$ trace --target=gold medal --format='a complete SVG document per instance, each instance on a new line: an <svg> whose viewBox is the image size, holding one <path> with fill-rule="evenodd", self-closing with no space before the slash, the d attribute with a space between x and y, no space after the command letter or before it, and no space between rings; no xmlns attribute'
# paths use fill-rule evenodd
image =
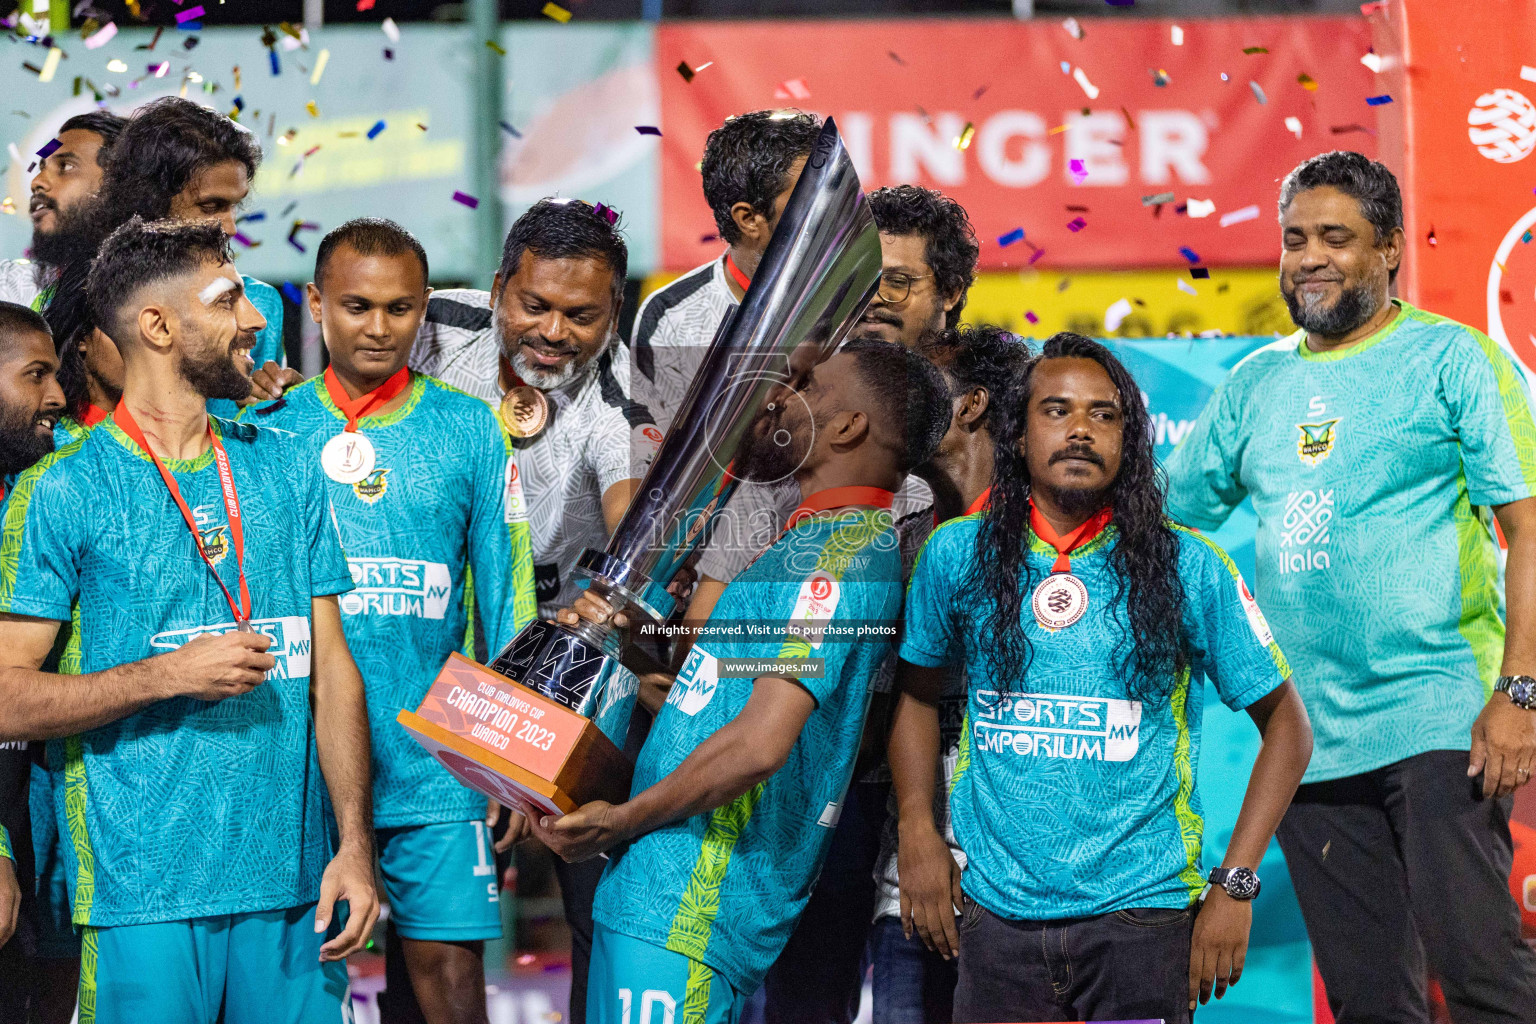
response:
<svg viewBox="0 0 1536 1024"><path fill-rule="evenodd" d="M1058 572L1050 575L1035 588L1032 599L1032 608L1038 624L1046 631L1053 632L1069 627L1081 619L1088 605L1088 595L1086 587L1080 579L1070 572Z"/></svg>
<svg viewBox="0 0 1536 1024"><path fill-rule="evenodd" d="M542 391L529 385L523 384L514 387L506 393L499 407L500 418L510 433L517 438L531 438L537 436L547 425L550 413L549 400Z"/></svg>
<svg viewBox="0 0 1536 1024"><path fill-rule="evenodd" d="M328 477L342 484L354 484L366 478L375 468L376 452L370 440L363 434L353 431L343 431L330 439L324 446L321 456L322 467Z"/></svg>

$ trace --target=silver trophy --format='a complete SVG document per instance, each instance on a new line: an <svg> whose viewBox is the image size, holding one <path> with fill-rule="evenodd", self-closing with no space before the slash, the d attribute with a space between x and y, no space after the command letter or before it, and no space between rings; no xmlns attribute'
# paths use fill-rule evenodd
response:
<svg viewBox="0 0 1536 1024"><path fill-rule="evenodd" d="M766 405L773 390L790 379L790 366L819 361L835 350L876 292L882 265L880 239L851 160L832 119L828 117L741 305L723 321L702 361L674 423L657 452L637 494L604 551L586 550L575 565L592 590L628 616L638 635L667 621L677 603L666 587L704 538L736 485L727 470L747 429ZM614 628L584 622L575 628L542 619L527 625L496 658L491 668L590 719L617 747L623 745L637 690L619 662L620 637Z"/></svg>

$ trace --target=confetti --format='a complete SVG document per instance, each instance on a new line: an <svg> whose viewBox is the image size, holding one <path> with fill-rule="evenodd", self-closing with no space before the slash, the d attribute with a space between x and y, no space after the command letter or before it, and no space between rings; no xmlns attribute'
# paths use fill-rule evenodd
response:
<svg viewBox="0 0 1536 1024"><path fill-rule="evenodd" d="M1034 250L1028 262L1028 265L1032 265L1042 257L1045 253L1044 248Z"/></svg>
<svg viewBox="0 0 1536 1024"><path fill-rule="evenodd" d="M1523 244L1529 244L1532 240L1532 232L1528 230L1522 235L1521 240ZM1431 233L1433 232L1433 228L1431 228ZM1435 244L1432 241L1431 244Z"/></svg>
<svg viewBox="0 0 1536 1024"><path fill-rule="evenodd" d="M1200 263L1200 259L1198 253L1188 247L1180 247L1179 252L1182 257L1192 264Z"/></svg>
<svg viewBox="0 0 1536 1024"><path fill-rule="evenodd" d="M63 56L63 51L57 47L50 47L42 68L39 73L39 81L43 83L51 82L55 75L60 61Z"/></svg>
<svg viewBox="0 0 1536 1024"><path fill-rule="evenodd" d="M1216 210L1214 201L1190 198L1187 203L1187 215L1192 218L1199 219L1210 216Z"/></svg>
<svg viewBox="0 0 1536 1024"><path fill-rule="evenodd" d="M1107 5L1112 6L1123 7L1134 6L1134 0L1106 0Z"/></svg>
<svg viewBox="0 0 1536 1024"><path fill-rule="evenodd" d="M1193 279L1202 280L1210 278L1210 272L1208 268L1200 267L1191 267L1189 272Z"/></svg>
<svg viewBox="0 0 1536 1024"><path fill-rule="evenodd" d="M1023 240L1025 236L1025 230L1021 227L1017 227L1009 232L998 237L997 241L1000 247L1006 247L1015 243Z"/></svg>
<svg viewBox="0 0 1536 1024"><path fill-rule="evenodd" d="M1243 48L1242 52L1246 55L1262 54L1266 54L1270 51L1265 47L1252 46L1254 47L1249 47Z"/></svg>
<svg viewBox="0 0 1536 1024"><path fill-rule="evenodd" d="M61 147L61 141L56 138L52 138L39 149L36 154L39 158L45 160L53 153Z"/></svg>
<svg viewBox="0 0 1536 1024"><path fill-rule="evenodd" d="M493 40L486 40L486 46L494 52L501 56L506 56L507 52L504 47L503 47Z"/></svg>
<svg viewBox="0 0 1536 1024"><path fill-rule="evenodd" d="M453 201L457 202L471 209L477 209L479 202L478 198L463 192L455 190L452 197Z"/></svg>
<svg viewBox="0 0 1536 1024"><path fill-rule="evenodd" d="M775 90L775 99L788 99L805 100L811 98L811 93L803 79L797 78L782 82Z"/></svg>
<svg viewBox="0 0 1536 1024"><path fill-rule="evenodd" d="M1224 72L1220 74L1221 81L1226 82L1230 80L1228 75Z"/></svg>
<svg viewBox="0 0 1536 1024"><path fill-rule="evenodd" d="M382 52L383 58L387 61L393 61L395 54L394 50L390 48L384 48ZM501 49L488 42L487 46L492 46L493 49ZM501 50L502 55L505 55L505 51Z"/></svg>
<svg viewBox="0 0 1536 1024"><path fill-rule="evenodd" d="M1070 230L1075 233L1080 231L1087 226L1086 220L1081 217L1076 217L1065 226Z"/></svg>
<svg viewBox="0 0 1536 1024"><path fill-rule="evenodd" d="M1519 75L1522 80L1536 82L1536 67L1522 65L1520 69Z"/></svg>
<svg viewBox="0 0 1536 1024"><path fill-rule="evenodd" d="M980 99L990 87L990 83L980 87L973 92L973 101Z"/></svg>
<svg viewBox="0 0 1536 1024"><path fill-rule="evenodd" d="M118 30L115 22L108 22L107 24L89 36L82 42L87 49L97 49L116 36Z"/></svg>
<svg viewBox="0 0 1536 1024"><path fill-rule="evenodd" d="M1198 296L1198 291L1181 277L1176 279L1176 286L1180 291L1193 296Z"/></svg>
<svg viewBox="0 0 1536 1024"><path fill-rule="evenodd" d="M1221 228L1259 218L1260 213L1259 207L1255 204L1232 211L1222 215L1219 221Z"/></svg>
<svg viewBox="0 0 1536 1024"><path fill-rule="evenodd" d="M619 217L619 211L602 203L598 203L594 208L594 214L603 219L611 226L615 224Z"/></svg>
<svg viewBox="0 0 1536 1024"><path fill-rule="evenodd" d="M1295 135L1299 140L1302 136L1303 132L1303 127L1301 121L1296 116L1289 116L1284 120L1285 127Z"/></svg>
<svg viewBox="0 0 1536 1024"><path fill-rule="evenodd" d="M315 68L311 74L310 81L310 85L318 85L329 60L329 49L322 49L318 56Z"/></svg>
<svg viewBox="0 0 1536 1024"><path fill-rule="evenodd" d="M1069 17L1062 22L1064 30L1075 39L1082 40L1085 36L1085 32L1081 25L1075 17Z"/></svg>
<svg viewBox="0 0 1536 1024"><path fill-rule="evenodd" d="M387 126L385 121L381 119L376 122L369 130L366 137L371 141L385 130Z"/></svg>
<svg viewBox="0 0 1536 1024"><path fill-rule="evenodd" d="M1325 842L1321 852L1322 859L1326 860L1331 847L1331 839Z"/></svg>
<svg viewBox="0 0 1536 1024"><path fill-rule="evenodd" d="M1065 75L1070 74L1071 70L1071 63L1063 60L1060 64L1061 71Z"/></svg>
<svg viewBox="0 0 1536 1024"><path fill-rule="evenodd" d="M122 60L114 58L108 62L107 69L109 72L122 73L128 70L127 64Z"/></svg>
<svg viewBox="0 0 1536 1024"><path fill-rule="evenodd" d="M512 125L504 120L499 122L499 126L514 138L522 139L522 134Z"/></svg>
<svg viewBox="0 0 1536 1024"><path fill-rule="evenodd" d="M1427 244L1431 247L1437 246L1437 239L1432 225L1428 232L1426 239ZM1531 236L1528 231L1521 241L1529 241Z"/></svg>
<svg viewBox="0 0 1536 1024"><path fill-rule="evenodd" d="M1360 132L1374 136L1376 133L1371 129L1359 124L1355 123L1354 124L1335 126L1330 126L1330 132L1334 134L1347 134L1353 132Z"/></svg>
<svg viewBox="0 0 1536 1024"><path fill-rule="evenodd" d="M1263 89L1256 81L1250 80L1250 87L1258 103L1262 105L1267 104L1267 98Z"/></svg>
<svg viewBox="0 0 1536 1024"><path fill-rule="evenodd" d="M305 108L309 115L313 118L318 118L319 115L317 105L314 100L311 100L306 103Z"/></svg>
<svg viewBox="0 0 1536 1024"><path fill-rule="evenodd" d="M1373 51L1369 51L1360 58L1361 63L1374 73L1379 73L1382 67L1382 60L1380 56ZM1522 69L1522 77L1524 77L1524 69Z"/></svg>
<svg viewBox="0 0 1536 1024"><path fill-rule="evenodd" d="M1024 314L1025 319L1032 325L1039 323L1039 317L1034 312L1033 310L1027 310Z"/></svg>
<svg viewBox="0 0 1536 1024"><path fill-rule="evenodd" d="M953 144L956 149L963 150L967 149L971 143L975 133L975 128L973 123L967 122L959 136L954 139Z"/></svg>
<svg viewBox="0 0 1536 1024"><path fill-rule="evenodd" d="M1133 308L1129 300L1125 298L1121 298L1109 306L1105 313L1105 320L1106 332L1112 334L1119 329L1123 322L1132 313Z"/></svg>
<svg viewBox="0 0 1536 1024"><path fill-rule="evenodd" d="M358 12L362 12L370 10L374 7L375 0L357 0L356 9Z"/></svg>
<svg viewBox="0 0 1536 1024"><path fill-rule="evenodd" d="M1370 106L1378 106L1388 104L1394 101L1390 95L1384 94L1379 96L1367 97L1365 102Z"/></svg>
<svg viewBox="0 0 1536 1024"><path fill-rule="evenodd" d="M905 61L893 51L887 51L889 57L896 63L901 66L906 66Z"/></svg>
<svg viewBox="0 0 1536 1024"><path fill-rule="evenodd" d="M640 134L645 135L653 135L659 137L663 134L658 127L652 126L635 126L635 130Z"/></svg>
<svg viewBox="0 0 1536 1024"><path fill-rule="evenodd" d="M1083 159L1073 159L1069 161L1069 171L1074 180L1074 184L1081 185L1088 175Z"/></svg>
<svg viewBox="0 0 1536 1024"><path fill-rule="evenodd" d="M1154 85L1158 87L1164 87L1171 81L1170 77L1164 69L1159 68L1151 72L1153 77Z"/></svg>
<svg viewBox="0 0 1536 1024"><path fill-rule="evenodd" d="M280 65L277 50L273 49L268 51L269 55L269 64L272 76L278 76L280 73ZM168 67L168 64L164 66Z"/></svg>
<svg viewBox="0 0 1536 1024"><path fill-rule="evenodd" d="M194 20L202 16L207 12L201 5L175 13L175 19L179 26L186 22Z"/></svg>
<svg viewBox="0 0 1536 1024"><path fill-rule="evenodd" d="M686 83L691 83L696 73L684 60L677 65L676 70Z"/></svg>
<svg viewBox="0 0 1536 1024"><path fill-rule="evenodd" d="M199 292L198 298L205 306L209 305L226 292L232 290L236 287L235 282L227 277L218 277L212 281Z"/></svg>
<svg viewBox="0 0 1536 1024"><path fill-rule="evenodd" d="M1175 197L1174 192L1165 192L1151 195L1145 195L1141 197L1141 202L1144 207L1151 206L1163 203L1168 203L1173 201Z"/></svg>
<svg viewBox="0 0 1536 1024"><path fill-rule="evenodd" d="M542 14L560 23L566 23L570 21L572 16L571 12L560 6L552 2L547 2L541 9Z"/></svg>
<svg viewBox="0 0 1536 1024"><path fill-rule="evenodd" d="M1099 89L1090 82L1083 70L1080 67L1073 70L1072 76L1090 99L1096 99L1099 94Z"/></svg>
<svg viewBox="0 0 1536 1024"><path fill-rule="evenodd" d="M398 43L400 39L400 31L395 21L391 17L386 17L381 24L381 29L391 43Z"/></svg>
<svg viewBox="0 0 1536 1024"><path fill-rule="evenodd" d="M1179 25L1175 24L1170 26L1170 36L1172 45L1178 46L1182 46L1184 42L1184 31Z"/></svg>
<svg viewBox="0 0 1536 1024"><path fill-rule="evenodd" d="M303 292L292 282L284 282L280 289L283 295L296 305L302 305L303 301Z"/></svg>
<svg viewBox="0 0 1536 1024"><path fill-rule="evenodd" d="M1315 80L1305 73L1300 73L1296 79L1303 89L1310 91L1316 91L1318 87Z"/></svg>

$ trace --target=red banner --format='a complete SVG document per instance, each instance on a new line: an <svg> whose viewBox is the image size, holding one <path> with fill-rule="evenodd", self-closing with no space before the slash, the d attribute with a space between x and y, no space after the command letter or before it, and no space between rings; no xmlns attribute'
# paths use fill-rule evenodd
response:
<svg viewBox="0 0 1536 1024"><path fill-rule="evenodd" d="M665 23L657 29L656 59L663 83L663 263L678 270L705 262L720 250L697 169L706 135L732 113L790 105L835 117L867 188L907 181L940 189L967 207L982 242L983 267L1116 267L1179 265L1189 248L1202 263L1263 265L1276 262L1280 246L1274 215L1279 179L1303 158L1338 147L1376 153L1375 75L1359 62L1371 43L1365 18L1248 18L1240 21L1082 20L1073 33L1061 20ZM695 68L713 61L689 82L673 69L682 61ZM1174 210L1192 199L1196 202L1193 217ZM1169 193L1174 201L1157 206L1148 199ZM1024 240L998 244L1022 227Z"/></svg>

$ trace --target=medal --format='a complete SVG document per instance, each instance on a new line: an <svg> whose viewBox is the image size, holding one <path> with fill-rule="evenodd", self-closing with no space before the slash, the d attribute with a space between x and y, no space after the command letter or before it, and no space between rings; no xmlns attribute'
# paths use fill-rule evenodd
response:
<svg viewBox="0 0 1536 1024"><path fill-rule="evenodd" d="M1035 588L1032 597L1032 609L1039 626L1049 633L1070 627L1081 619L1088 607L1089 599L1086 584L1070 571L1070 552L1088 543L1100 534L1111 518L1112 510L1108 507L1103 508L1064 537L1059 536L1047 520L1039 513L1031 498L1030 505L1030 524L1035 534L1058 552L1050 575Z"/></svg>
<svg viewBox="0 0 1536 1024"><path fill-rule="evenodd" d="M339 483L350 485L365 479L373 471L376 460L376 452L369 438L361 433L344 430L330 439L325 445L321 454L322 467L327 476Z"/></svg>
<svg viewBox="0 0 1536 1024"><path fill-rule="evenodd" d="M542 432L549 420L549 401L542 391L529 385L519 384L506 393L499 407L499 415L505 427L516 438L532 438Z"/></svg>
<svg viewBox="0 0 1536 1024"><path fill-rule="evenodd" d="M349 397L331 366L324 373L324 384L331 400L346 419L344 430L330 439L322 449L321 460L322 468L328 477L339 483L350 485L367 478L374 470L377 457L372 441L357 430L360 419L399 396L411 382L410 369L402 367L381 386L355 399Z"/></svg>

